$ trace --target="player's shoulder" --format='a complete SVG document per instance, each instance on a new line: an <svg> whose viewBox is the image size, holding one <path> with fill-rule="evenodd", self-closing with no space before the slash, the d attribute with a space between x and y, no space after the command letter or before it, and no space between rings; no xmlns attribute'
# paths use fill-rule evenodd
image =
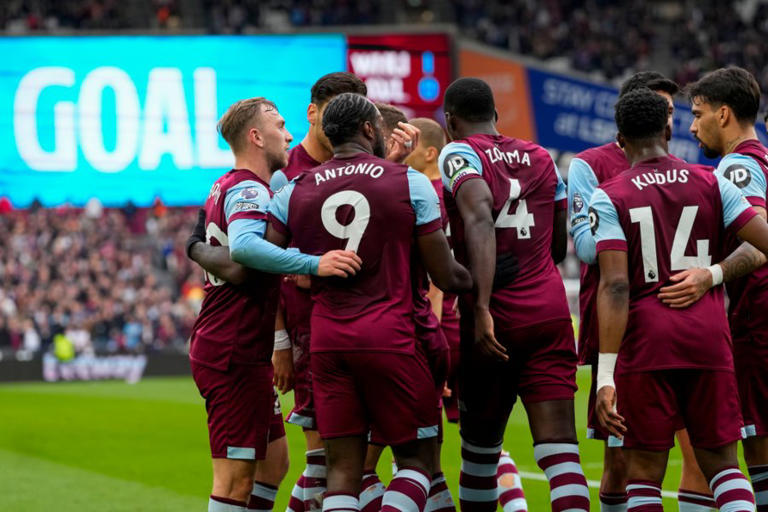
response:
<svg viewBox="0 0 768 512"><path fill-rule="evenodd" d="M289 151L288 160L287 165L281 170L289 180L294 178L300 174L305 172L322 164L310 156L302 144L298 144Z"/></svg>
<svg viewBox="0 0 768 512"><path fill-rule="evenodd" d="M584 161L589 164L592 165L596 164L604 160L608 157L624 157L624 153L615 142L611 142L599 146L591 147L575 154L573 158L577 158Z"/></svg>

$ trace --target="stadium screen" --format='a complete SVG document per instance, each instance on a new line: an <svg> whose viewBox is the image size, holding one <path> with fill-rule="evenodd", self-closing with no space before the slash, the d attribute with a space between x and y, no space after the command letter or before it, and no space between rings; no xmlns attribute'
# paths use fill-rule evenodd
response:
<svg viewBox="0 0 768 512"><path fill-rule="evenodd" d="M233 163L231 153L216 131L216 121L230 104L245 97L264 96L276 102L296 142L302 138L307 129L306 114L310 86L323 74L346 68L346 40L341 34L285 36L200 36L38 37L0 39L0 51L4 56L0 78L0 196L7 196L16 207L27 207L37 198L45 207L66 203L81 205L96 196L106 205L117 206L131 201L138 206L150 205L158 196L168 205L201 204L212 182Z"/></svg>

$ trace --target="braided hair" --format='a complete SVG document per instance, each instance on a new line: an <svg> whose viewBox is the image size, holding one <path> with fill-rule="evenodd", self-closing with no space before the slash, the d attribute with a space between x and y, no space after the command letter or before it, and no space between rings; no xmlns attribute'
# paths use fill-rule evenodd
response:
<svg viewBox="0 0 768 512"><path fill-rule="evenodd" d="M330 100L323 113L322 126L325 134L333 146L339 145L352 140L359 134L363 124L367 121L375 125L378 111L374 104L364 96L354 93L343 93Z"/></svg>

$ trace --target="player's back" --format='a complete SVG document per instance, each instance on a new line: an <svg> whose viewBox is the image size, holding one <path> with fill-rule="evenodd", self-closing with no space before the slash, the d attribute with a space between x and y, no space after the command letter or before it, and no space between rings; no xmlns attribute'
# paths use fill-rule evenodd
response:
<svg viewBox="0 0 768 512"><path fill-rule="evenodd" d="M268 363L271 357L274 334L274 322L279 278L275 275L253 271L247 284L236 286L205 272L205 295L201 309L192 331L190 351L191 359L201 364L224 370L230 361L241 364L254 363ZM225 174L215 182L205 203L207 242L215 246L228 246L228 224L239 219L266 220L266 210L270 197L268 186L253 173L243 169L234 169ZM241 189L228 219L225 209L225 202L228 192L235 188Z"/></svg>
<svg viewBox="0 0 768 512"><path fill-rule="evenodd" d="M312 292L315 303L312 315L312 352L340 350L368 350L412 352L414 348L413 293L409 264L413 250L416 216L412 203L407 166L389 162L366 153L359 153L349 158L335 158L299 177L290 195L288 225L295 245L305 252L318 254L334 249L356 250L363 262L362 269L352 278L313 278ZM438 217L435 221L439 229Z"/></svg>
<svg viewBox="0 0 768 512"><path fill-rule="evenodd" d="M513 282L493 293L491 306L494 317L515 326L531 325L558 319L570 318L562 279L552 259L553 224L556 208L565 208L565 188L551 157L545 149L533 143L500 135L476 134L449 144L443 151L450 156L453 147L469 146L479 161L483 178L489 187L493 197L492 213L495 225L497 255L512 254L518 258L519 273ZM463 221L457 213L454 201L446 201L449 210L454 250L458 261L467 265L468 261ZM454 191L461 184L463 176L456 176Z"/></svg>
<svg viewBox="0 0 768 512"><path fill-rule="evenodd" d="M768 309L768 265L765 265L744 277L730 281L726 286L729 298L729 311L732 333L735 339L750 337L758 331L765 333L767 320L765 313ZM742 141L731 154L725 156L718 167L717 172L737 186L753 206L766 208L766 183L768 179L768 149L757 140ZM737 249L742 241L732 234L728 238L728 246L731 251Z"/></svg>
<svg viewBox="0 0 768 512"><path fill-rule="evenodd" d="M670 157L645 160L601 185L593 197L590 213L593 231L597 231L597 252L614 249L627 251L630 288L629 320L619 359L619 371L644 371L671 368L732 368L729 331L724 312L722 287L713 288L697 302L685 309L671 309L656 298L660 288L668 284L671 275L692 267L705 267L722 258L727 225L735 219L725 220L721 185L709 167L686 163ZM612 236L610 226L617 223L622 231ZM615 211L605 209L605 201L610 201Z"/></svg>

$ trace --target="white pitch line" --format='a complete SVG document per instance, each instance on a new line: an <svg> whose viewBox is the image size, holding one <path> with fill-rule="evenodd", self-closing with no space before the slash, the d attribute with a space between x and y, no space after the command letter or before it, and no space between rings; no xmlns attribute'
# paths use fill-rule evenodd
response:
<svg viewBox="0 0 768 512"><path fill-rule="evenodd" d="M541 481L547 481L545 474L523 471L519 471L521 478L526 479ZM662 490L662 497L666 498L677 499L677 493L673 491ZM600 487L600 482L593 480L587 480L588 486L592 488L599 489Z"/></svg>

